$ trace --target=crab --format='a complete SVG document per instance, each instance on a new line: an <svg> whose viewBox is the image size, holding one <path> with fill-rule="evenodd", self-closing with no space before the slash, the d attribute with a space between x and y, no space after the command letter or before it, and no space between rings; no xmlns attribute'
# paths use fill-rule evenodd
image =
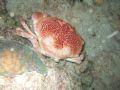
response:
<svg viewBox="0 0 120 90"><path fill-rule="evenodd" d="M82 52L81 54L84 43L84 41L76 31L70 24L56 17L48 16L50 15L40 12L34 12L32 16L33 26L34 30L33 31L29 28L24 19L21 19L20 21L23 28L20 27L16 28L16 34L20 36L24 37L30 40L35 50L42 54L50 57L57 62L59 62L61 60L65 60L76 63L80 64L84 57L84 55ZM24 28L25 30L22 29Z"/></svg>

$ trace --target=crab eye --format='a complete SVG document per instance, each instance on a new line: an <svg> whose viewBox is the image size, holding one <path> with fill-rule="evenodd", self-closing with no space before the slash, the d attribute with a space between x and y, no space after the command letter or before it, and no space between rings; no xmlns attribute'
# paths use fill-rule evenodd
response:
<svg viewBox="0 0 120 90"><path fill-rule="evenodd" d="M35 24L39 19L39 18L43 17L43 14L40 12L34 12L32 16L32 19Z"/></svg>

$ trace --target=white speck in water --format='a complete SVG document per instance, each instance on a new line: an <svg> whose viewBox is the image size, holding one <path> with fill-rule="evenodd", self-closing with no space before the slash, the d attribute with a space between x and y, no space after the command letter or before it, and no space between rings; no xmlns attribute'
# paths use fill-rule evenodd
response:
<svg viewBox="0 0 120 90"><path fill-rule="evenodd" d="M97 37L100 38L102 36L98 35Z"/></svg>
<svg viewBox="0 0 120 90"><path fill-rule="evenodd" d="M75 19L71 20L75 23L77 23L78 20Z"/></svg>
<svg viewBox="0 0 120 90"><path fill-rule="evenodd" d="M10 48L10 51L14 51L14 48Z"/></svg>
<svg viewBox="0 0 120 90"><path fill-rule="evenodd" d="M93 9L89 9L89 13L93 13Z"/></svg>
<svg viewBox="0 0 120 90"><path fill-rule="evenodd" d="M102 43L105 43L105 40L102 40Z"/></svg>
<svg viewBox="0 0 120 90"><path fill-rule="evenodd" d="M105 27L105 24L102 24L103 27Z"/></svg>
<svg viewBox="0 0 120 90"><path fill-rule="evenodd" d="M92 28L88 28L88 32L91 32L92 30Z"/></svg>
<svg viewBox="0 0 120 90"><path fill-rule="evenodd" d="M101 45L98 47L101 49L104 47Z"/></svg>
<svg viewBox="0 0 120 90"><path fill-rule="evenodd" d="M92 53L91 56L94 57L95 57L95 53Z"/></svg>
<svg viewBox="0 0 120 90"><path fill-rule="evenodd" d="M15 17L14 12L10 12L10 17L14 17L14 15Z"/></svg>

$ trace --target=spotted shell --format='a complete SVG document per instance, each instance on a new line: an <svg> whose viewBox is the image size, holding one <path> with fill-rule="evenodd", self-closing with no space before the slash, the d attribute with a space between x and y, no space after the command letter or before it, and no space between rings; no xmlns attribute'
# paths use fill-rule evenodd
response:
<svg viewBox="0 0 120 90"><path fill-rule="evenodd" d="M7 40L0 40L0 75L3 75L8 76L21 74L27 71L27 72L32 71L36 71L42 74L46 74L47 72L47 70L45 66L42 62L37 54L29 47L15 41Z"/></svg>
<svg viewBox="0 0 120 90"><path fill-rule="evenodd" d="M84 42L82 38L80 36L71 25L62 20L55 17L44 17L46 18L42 18L37 21L36 20L35 28L40 35L41 39L41 45L44 49L46 51L54 55L54 57L59 57L57 58L63 59L69 57L75 57L79 55L80 54L84 44ZM52 42L53 40L53 44ZM52 48L53 46L53 50ZM66 53L63 53L64 52Z"/></svg>

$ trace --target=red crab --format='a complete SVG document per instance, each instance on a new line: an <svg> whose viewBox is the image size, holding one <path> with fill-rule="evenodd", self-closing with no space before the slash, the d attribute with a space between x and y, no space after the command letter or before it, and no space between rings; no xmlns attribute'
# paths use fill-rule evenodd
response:
<svg viewBox="0 0 120 90"><path fill-rule="evenodd" d="M33 22L34 32L31 31L28 27L24 20L21 20L21 22L22 26L27 30L25 31L21 28L17 28L16 30L16 34L18 35L29 39L33 45L34 48L41 53L52 58L56 61L62 60L64 59L72 62L79 63L80 63L83 58L84 58L84 54L80 54L84 44L84 42L83 40L78 33L76 33L75 29L69 24L62 20L55 17L48 16L47 14L44 14L40 12L35 12L34 14L33 12L32 18Z"/></svg>

